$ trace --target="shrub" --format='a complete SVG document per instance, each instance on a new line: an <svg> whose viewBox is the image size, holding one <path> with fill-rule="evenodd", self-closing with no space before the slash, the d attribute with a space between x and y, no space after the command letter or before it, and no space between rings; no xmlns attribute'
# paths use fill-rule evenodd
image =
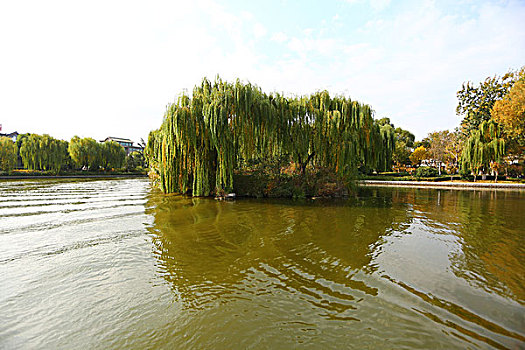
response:
<svg viewBox="0 0 525 350"><path fill-rule="evenodd" d="M234 192L241 197L249 197L286 198L301 198L318 196L325 197L341 197L347 195L349 190L342 180L338 180L334 174L329 175L322 169L313 173L309 173L297 175L285 175L287 174L273 175L263 174L259 172L255 172L251 174L234 174Z"/></svg>
<svg viewBox="0 0 525 350"><path fill-rule="evenodd" d="M415 176L418 177L434 177L438 176L438 170L434 168L430 167L422 166L423 167L419 167L415 172Z"/></svg>
<svg viewBox="0 0 525 350"><path fill-rule="evenodd" d="M508 167L507 172L508 176L512 178L518 178L521 176L522 178L525 173L525 167L522 166L524 165L518 164L513 164Z"/></svg>

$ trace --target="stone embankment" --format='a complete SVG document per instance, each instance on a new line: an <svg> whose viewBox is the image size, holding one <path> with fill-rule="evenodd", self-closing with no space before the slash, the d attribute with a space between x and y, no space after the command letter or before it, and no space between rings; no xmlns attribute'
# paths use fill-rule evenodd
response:
<svg viewBox="0 0 525 350"><path fill-rule="evenodd" d="M370 180L363 180L358 183L365 186L385 186L408 187L444 188L447 189L497 189L520 190L525 190L525 184L511 183L478 182L454 182L448 181L440 182L418 181L392 181Z"/></svg>

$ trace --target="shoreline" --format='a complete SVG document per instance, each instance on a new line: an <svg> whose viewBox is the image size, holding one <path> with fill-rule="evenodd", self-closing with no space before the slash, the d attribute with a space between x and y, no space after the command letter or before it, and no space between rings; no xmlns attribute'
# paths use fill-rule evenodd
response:
<svg viewBox="0 0 525 350"><path fill-rule="evenodd" d="M396 181L374 180L360 180L356 183L361 186L370 187L412 187L462 190L467 189L471 190L476 189L484 190L488 189L501 190L512 190L525 191L525 183L520 184L516 183L489 183L457 182L445 181L441 182L419 181ZM27 180L50 179L100 179L123 178L148 178L148 175L144 174L94 174L92 175L24 175L0 176L0 180Z"/></svg>
<svg viewBox="0 0 525 350"><path fill-rule="evenodd" d="M374 186L397 187L415 187L430 188L453 189L495 189L518 190L525 190L525 184L503 183L482 183L460 182L454 182L446 181L440 182L418 181L394 181L372 180L360 180L357 184L364 186Z"/></svg>

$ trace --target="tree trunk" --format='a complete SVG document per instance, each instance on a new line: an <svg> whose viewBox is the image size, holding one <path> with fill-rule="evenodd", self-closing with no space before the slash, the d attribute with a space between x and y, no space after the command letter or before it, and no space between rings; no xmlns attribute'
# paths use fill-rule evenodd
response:
<svg viewBox="0 0 525 350"><path fill-rule="evenodd" d="M300 166L301 171L300 172L301 175L304 175L306 170L307 163L305 162L304 164L303 162Z"/></svg>
<svg viewBox="0 0 525 350"><path fill-rule="evenodd" d="M303 170L303 165L301 156L299 154L298 157L298 162L300 170L301 175Z"/></svg>
<svg viewBox="0 0 525 350"><path fill-rule="evenodd" d="M301 164L301 174L303 174L304 175L306 171L306 167L311 160L315 155L315 152L311 153L313 154L309 154L305 162Z"/></svg>

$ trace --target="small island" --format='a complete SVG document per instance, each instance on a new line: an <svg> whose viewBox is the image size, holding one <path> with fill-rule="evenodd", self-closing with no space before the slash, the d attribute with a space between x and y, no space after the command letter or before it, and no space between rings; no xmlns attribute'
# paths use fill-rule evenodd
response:
<svg viewBox="0 0 525 350"><path fill-rule="evenodd" d="M228 83L218 77L214 82L204 79L193 91L193 95L182 94L177 102L168 106L161 128L150 133L145 151L152 176L164 193L182 193L194 196L220 196L235 191L238 195L299 197L329 194L343 194L356 174L358 167L384 171L390 168L395 144L394 129L389 125L379 125L374 118L371 106L341 96L331 97L327 91L320 91L308 96L286 97L278 93L266 94L257 86L239 81Z"/></svg>
<svg viewBox="0 0 525 350"><path fill-rule="evenodd" d="M287 97L278 93L265 93L255 85L237 80L234 84L218 78L213 82L205 78L200 85L195 86L192 96L182 93L177 102L168 105L160 129L150 132L144 155L150 167L150 176L164 193L178 193L199 197L214 196L222 198L233 192L238 196L259 197L286 197L290 198L346 196L356 186L356 180L411 181L476 181L479 174L496 182L501 171L522 177L523 166L517 164L523 156L523 134L507 130L515 126L511 115L501 105L507 102L493 97L486 117L480 105L487 105L486 84L498 86L502 97L521 89L525 78L525 68L518 71L501 78L488 81L475 88L467 83L459 93L458 114L465 114L461 130L434 132L420 142L415 142L414 137L409 131L394 127L389 118L375 119L372 107L343 96L331 97L327 91L321 91L305 96ZM495 118L490 117L493 105Z"/></svg>

